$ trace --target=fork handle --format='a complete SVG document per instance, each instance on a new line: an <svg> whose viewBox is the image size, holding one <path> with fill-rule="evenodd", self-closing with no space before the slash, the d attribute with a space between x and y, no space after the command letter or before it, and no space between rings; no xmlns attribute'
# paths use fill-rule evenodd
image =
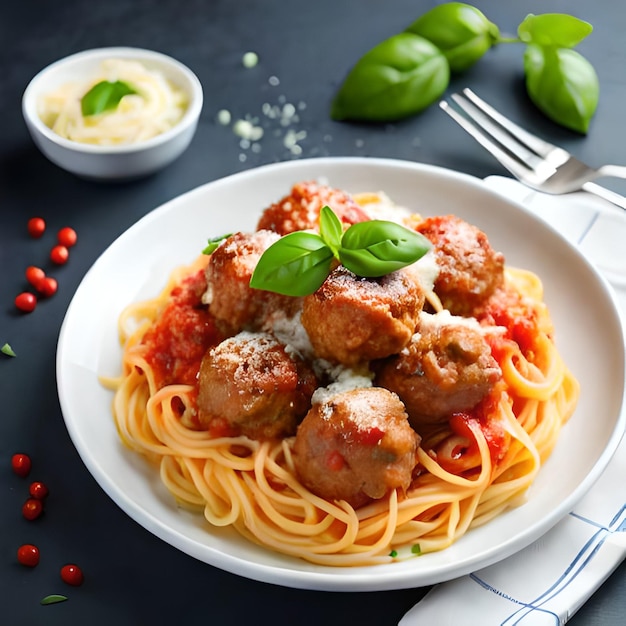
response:
<svg viewBox="0 0 626 626"><path fill-rule="evenodd" d="M587 192L602 198L623 209L626 210L626 197L612 191L593 182L588 182L583 184L582 189Z"/></svg>
<svg viewBox="0 0 626 626"><path fill-rule="evenodd" d="M626 178L626 166L613 165L605 165L598 168L597 173L598 177L607 177Z"/></svg>

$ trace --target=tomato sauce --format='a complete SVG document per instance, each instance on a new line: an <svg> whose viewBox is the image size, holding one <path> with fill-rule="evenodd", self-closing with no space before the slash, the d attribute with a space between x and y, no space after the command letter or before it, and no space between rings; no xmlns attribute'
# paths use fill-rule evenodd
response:
<svg viewBox="0 0 626 626"><path fill-rule="evenodd" d="M192 385L196 384L201 362L206 350L216 345L223 339L221 333L217 330L213 316L208 312L208 307L200 302L207 286L203 269L186 278L172 290L166 306L144 337L143 343L148 348L146 359L154 370L156 384L158 388L175 383Z"/></svg>
<svg viewBox="0 0 626 626"><path fill-rule="evenodd" d="M537 313L531 305L523 301L522 297L517 292L502 290L497 291L490 299L482 313L478 318L479 322L485 322L490 325L500 326L508 329L505 338L513 341L517 344L524 355L530 354L534 349L536 338L539 334ZM498 355L494 354L495 359Z"/></svg>

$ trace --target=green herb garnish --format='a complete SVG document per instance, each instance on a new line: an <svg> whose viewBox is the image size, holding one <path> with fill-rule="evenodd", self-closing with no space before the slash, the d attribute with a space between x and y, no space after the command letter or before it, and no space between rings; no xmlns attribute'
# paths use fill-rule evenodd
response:
<svg viewBox="0 0 626 626"><path fill-rule="evenodd" d="M395 558L399 555L398 554L397 550L394 549L393 548L389 554L389 555L391 558Z"/></svg>
<svg viewBox="0 0 626 626"><path fill-rule="evenodd" d="M83 116L89 116L116 109L123 97L129 95L138 93L131 86L122 81L101 81L92 87L81 99L81 109Z"/></svg>
<svg viewBox="0 0 626 626"><path fill-rule="evenodd" d="M16 354L8 343L6 343L0 348L0 352L1 352L6 355L12 357L16 357L17 355Z"/></svg>
<svg viewBox="0 0 626 626"><path fill-rule="evenodd" d="M43 605L53 604L63 602L69 600L66 596L58 594L52 594L45 597L40 600L40 604Z"/></svg>
<svg viewBox="0 0 626 626"><path fill-rule="evenodd" d="M411 553L415 555L421 555L421 548L420 544L413 544L411 548Z"/></svg>
<svg viewBox="0 0 626 626"><path fill-rule="evenodd" d="M394 121L418 113L440 99L450 82L451 74L463 72L475 64L496 44L524 44L524 69L527 93L534 105L557 124L585 134L597 107L599 96L598 78L592 65L573 48L593 31L592 25L571 15L558 13L530 14L518 25L517 36L504 36L497 25L492 22L477 8L461 2L448 2L436 6L411 23L406 30L383 41L364 54L348 73L333 100L330 116L337 120Z"/></svg>
<svg viewBox="0 0 626 626"><path fill-rule="evenodd" d="M380 220L372 220L351 225L344 233L340 219L327 205L320 212L320 234L300 230L283 236L268 248L260 258L250 281L250 287L292 296L304 296L315 292L329 275L334 259L359 276L371 278L380 277L407 266L421 258L431 247L430 242L419 233L392 222Z"/></svg>
<svg viewBox="0 0 626 626"><path fill-rule="evenodd" d="M208 240L208 245L202 250L202 254L210 254L225 240L232 235L232 233L213 238Z"/></svg>

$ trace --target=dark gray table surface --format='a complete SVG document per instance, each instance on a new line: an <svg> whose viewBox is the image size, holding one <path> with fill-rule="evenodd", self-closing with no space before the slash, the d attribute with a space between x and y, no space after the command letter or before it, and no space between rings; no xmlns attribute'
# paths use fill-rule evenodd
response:
<svg viewBox="0 0 626 626"><path fill-rule="evenodd" d="M384 125L344 124L330 121L329 105L335 90L353 63L369 48L400 30L437 2L422 0L236 0L109 0L105 2L20 0L0 8L0 298L0 344L10 342L19 357L0 359L0 621L6 625L75 624L157 625L170 623L241 624L254 623L327 625L351 623L393 625L428 589L411 589L373 593L330 593L284 588L242 578L201 563L156 538L121 511L91 477L68 437L58 402L55 375L55 352L59 329L71 297L90 266L117 236L155 207L199 185L259 165L296 158L328 156L367 156L399 158L447 167L481 177L506 172L435 106L407 121ZM204 88L205 102L198 130L189 150L169 168L150 178L122 185L105 185L79 180L48 162L31 142L21 116L21 96L30 78L50 62L86 48L124 44L155 49L178 58L195 70ZM591 164L626 163L624 111L626 96L625 8L613 0L518 0L478 0L475 4L505 31L512 31L527 13L568 12L591 22L596 30L579 48L598 70L601 87L600 106L586 138L558 127L538 113L526 98L522 78L522 48L505 44L491 51L475 68L452 81L448 93L468 85L530 129L566 147ZM16 314L12 300L24 286L23 270L30 264L46 265L47 246L26 236L25 222L32 215L43 215L51 225L45 241L50 242L56 227L72 225L80 236L69 263L56 271L60 291L30 315ZM301 156L291 155L275 132L266 131L260 153L242 148L231 130L215 122L216 111L226 107L235 117L262 116L262 104L284 102L305 103L297 129L306 131ZM626 623L626 566L622 565L570 622L575 625L605 626ZM10 456L17 451L29 452L35 465L30 478L45 480L51 491L44 518L33 523L23 520L20 510L27 484L10 471ZM87 579L81 588L66 588L58 578L58 565L70 561L81 564ZM23 542L37 543L43 555L39 566L31 571L16 564L15 549ZM70 601L42 608L38 600L49 593L66 593ZM241 57L246 51L256 51L260 61L254 69L242 68ZM270 85L270 76L278 77L279 85Z"/></svg>

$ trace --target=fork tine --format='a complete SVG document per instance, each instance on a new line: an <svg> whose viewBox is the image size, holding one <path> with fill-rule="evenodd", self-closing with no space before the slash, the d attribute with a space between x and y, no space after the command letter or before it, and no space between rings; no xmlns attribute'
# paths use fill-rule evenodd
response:
<svg viewBox="0 0 626 626"><path fill-rule="evenodd" d="M531 169L536 170L544 167L544 159L528 148L529 147L500 125L498 121L492 118L489 113L476 106L461 95L455 93L450 96L455 103L474 123L480 127L515 157Z"/></svg>
<svg viewBox="0 0 626 626"><path fill-rule="evenodd" d="M564 152L562 149L530 133L504 116L479 97L469 88L465 88L461 91L473 104L498 123L512 135L525 144L531 150L541 157L546 158L550 157L555 152ZM563 154L563 163L568 155Z"/></svg>
<svg viewBox="0 0 626 626"><path fill-rule="evenodd" d="M466 118L449 105L449 103L444 100L439 103L440 107L481 145L489 152L508 170L517 178L525 178L531 171L522 163L513 157L498 144L490 138L480 129Z"/></svg>

